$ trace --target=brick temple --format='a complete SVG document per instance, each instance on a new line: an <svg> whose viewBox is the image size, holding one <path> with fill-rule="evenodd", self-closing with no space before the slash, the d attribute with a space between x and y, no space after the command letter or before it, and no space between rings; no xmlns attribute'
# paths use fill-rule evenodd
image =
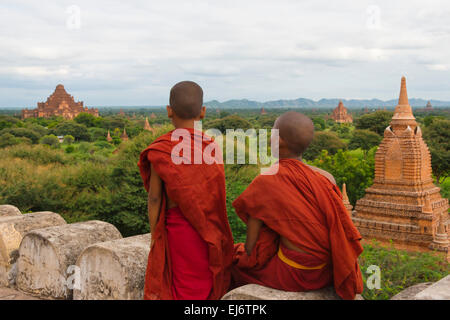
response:
<svg viewBox="0 0 450 320"><path fill-rule="evenodd" d="M340 101L337 107L334 109L332 114L331 117L335 122L340 123L352 123L353 121L352 115L348 113L348 111L346 107L344 105L342 101Z"/></svg>
<svg viewBox="0 0 450 320"><path fill-rule="evenodd" d="M49 96L46 102L37 102L37 109L30 110L26 109L22 110L22 118L35 118L42 117L47 118L55 116L61 116L67 119L72 119L82 112L91 114L95 116L99 116L98 109L91 109L84 107L83 102L75 102L74 97L68 94L65 89L63 85L59 84L56 88L53 94Z"/></svg>
<svg viewBox="0 0 450 320"><path fill-rule="evenodd" d="M367 189L364 197L357 201L352 219L362 235L367 241L374 238L383 243L388 243L391 239L397 248L421 251L435 250L449 253L449 225L448 200L441 197L440 188L434 185L432 177L431 160L430 152L422 137L422 132L415 119L407 95L406 80L403 76L401 86L399 101L390 124L384 132L384 138L379 147L375 157L375 176L373 185Z"/></svg>

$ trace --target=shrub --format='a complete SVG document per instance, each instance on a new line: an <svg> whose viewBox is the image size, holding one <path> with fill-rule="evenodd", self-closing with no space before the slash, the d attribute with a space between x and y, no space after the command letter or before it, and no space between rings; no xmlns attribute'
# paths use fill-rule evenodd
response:
<svg viewBox="0 0 450 320"><path fill-rule="evenodd" d="M4 135L2 134L8 133L16 137L24 137L30 139L34 145L35 144L38 143L40 136L38 133L30 129L24 128L7 128L0 131L0 135Z"/></svg>
<svg viewBox="0 0 450 320"><path fill-rule="evenodd" d="M40 143L46 145L47 145L54 148L59 147L59 143L60 143L58 138L54 135L46 135L40 139Z"/></svg>

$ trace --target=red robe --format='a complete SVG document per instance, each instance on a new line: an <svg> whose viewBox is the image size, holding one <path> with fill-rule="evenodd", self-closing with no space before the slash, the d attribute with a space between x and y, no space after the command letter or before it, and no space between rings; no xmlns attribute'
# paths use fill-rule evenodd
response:
<svg viewBox="0 0 450 320"><path fill-rule="evenodd" d="M335 289L338 295L345 299L354 299L356 294L362 292L363 288L362 277L357 260L363 249L360 243L361 236L352 221L342 201L342 195L337 187L325 177L297 159L281 159L279 163L279 172L274 175L259 175L233 203L239 217L246 223L251 216L264 222L260 235L251 256L247 256L243 244L235 245L234 268L238 277L251 279L256 274L259 278L260 284L269 284L275 282L282 286L283 281L274 277L284 278L281 274L275 275L281 263L272 261L278 256L280 234L296 246L313 256L314 264L324 263L331 271ZM315 279L326 282L326 275L314 274ZM283 289L289 291L291 285L286 285ZM291 261L295 254L291 252ZM236 282L242 282L241 278ZM304 272L303 276L308 277Z"/></svg>
<svg viewBox="0 0 450 320"><path fill-rule="evenodd" d="M209 260L209 269L212 275L213 286L208 299L220 299L228 290L231 276L230 271L233 253L233 240L231 230L227 219L224 168L222 164L174 164L171 156L172 150L181 140L171 141L173 130L155 140L150 146L141 153L140 160L138 164L145 188L148 192L152 164L162 181L168 197L177 204L184 217L207 245ZM166 226L166 197L163 192L162 204L158 223L152 233L152 238L154 242L149 254L144 293L144 299L156 299L169 300L174 298L172 294L172 271ZM207 137L209 141L205 141L203 133L192 129L183 129L189 131L192 143L190 147L191 155L181 154L185 158L191 156L194 163L194 148L201 152L213 142ZM194 138L199 143L194 145ZM207 273L204 277L210 277ZM195 287L195 283L190 284Z"/></svg>

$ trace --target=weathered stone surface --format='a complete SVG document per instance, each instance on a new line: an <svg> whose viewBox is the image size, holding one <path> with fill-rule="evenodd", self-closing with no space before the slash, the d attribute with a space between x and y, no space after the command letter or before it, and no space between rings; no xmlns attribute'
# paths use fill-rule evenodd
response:
<svg viewBox="0 0 450 320"><path fill-rule="evenodd" d="M390 300L415 300L415 298L416 294L424 290L433 284L432 282L427 282L425 283L421 283L407 288L391 298Z"/></svg>
<svg viewBox="0 0 450 320"><path fill-rule="evenodd" d="M4 288L0 287L0 300L41 300L37 298L32 296L27 295L17 290L16 290L9 288Z"/></svg>
<svg viewBox="0 0 450 320"><path fill-rule="evenodd" d="M9 280L9 272L14 269L13 267L16 262L18 255L18 249L22 240L22 239L27 232L37 229L67 224L59 214L51 212L38 212L16 216L12 216L0 218L0 286L4 286L13 285L15 280L14 271Z"/></svg>
<svg viewBox="0 0 450 320"><path fill-rule="evenodd" d="M10 216L17 216L21 215L21 214L20 210L16 207L11 205L0 205L0 218Z"/></svg>
<svg viewBox="0 0 450 320"><path fill-rule="evenodd" d="M74 300L142 300L144 291L145 274L148 256L150 249L150 242L151 238L150 234L146 234L112 241L104 242L95 244L85 249L79 257L76 264L80 269L80 285L79 289L74 289Z"/></svg>
<svg viewBox="0 0 450 320"><path fill-rule="evenodd" d="M415 299L418 300L450 300L450 275L448 275L448 276L436 282L424 290L415 295Z"/></svg>
<svg viewBox="0 0 450 320"><path fill-rule="evenodd" d="M329 287L318 290L305 292L292 292L282 291L258 285L254 284L250 284L235 289L227 293L221 300L342 300L336 293L333 287ZM358 294L355 300L363 300L363 298Z"/></svg>
<svg viewBox="0 0 450 320"><path fill-rule="evenodd" d="M36 230L27 233L23 239L19 249L19 256L17 264L17 275L16 282L19 289L26 293L43 297L48 297L56 299L72 299L72 279L77 273L72 271L78 257L85 248L96 243L118 239L122 237L119 231L112 225L108 223L100 221L89 221L84 222Z"/></svg>

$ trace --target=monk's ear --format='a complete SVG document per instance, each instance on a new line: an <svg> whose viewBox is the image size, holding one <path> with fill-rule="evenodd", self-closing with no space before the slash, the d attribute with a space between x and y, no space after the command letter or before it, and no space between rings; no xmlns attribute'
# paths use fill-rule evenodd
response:
<svg viewBox="0 0 450 320"><path fill-rule="evenodd" d="M206 107L204 106L202 106L201 112L199 118L202 119L205 117L206 113Z"/></svg>
<svg viewBox="0 0 450 320"><path fill-rule="evenodd" d="M168 118L172 118L173 116L173 112L172 108L168 105L166 107Z"/></svg>

